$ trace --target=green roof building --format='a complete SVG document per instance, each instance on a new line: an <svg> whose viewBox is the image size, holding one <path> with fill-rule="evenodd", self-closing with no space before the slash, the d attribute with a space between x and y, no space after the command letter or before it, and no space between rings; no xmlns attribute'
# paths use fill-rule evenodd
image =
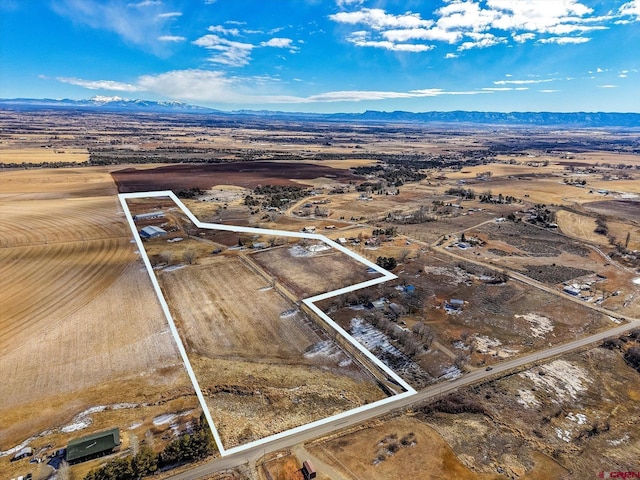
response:
<svg viewBox="0 0 640 480"><path fill-rule="evenodd" d="M119 428L115 428L105 431L96 433L70 441L68 444L66 452L66 461L71 464L85 461L94 458L106 455L112 453L120 444Z"/></svg>

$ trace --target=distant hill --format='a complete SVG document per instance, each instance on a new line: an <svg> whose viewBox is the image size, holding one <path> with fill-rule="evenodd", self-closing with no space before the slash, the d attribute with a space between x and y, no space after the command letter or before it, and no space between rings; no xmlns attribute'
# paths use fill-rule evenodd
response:
<svg viewBox="0 0 640 480"><path fill-rule="evenodd" d="M199 113L225 113L218 110L173 101L163 102L136 99L132 100L116 96L112 97L96 96L89 99L82 100L62 99L30 99L26 98L8 99L0 99L0 108L7 108L19 110L32 110L45 108L113 111L154 112Z"/></svg>
<svg viewBox="0 0 640 480"><path fill-rule="evenodd" d="M54 99L0 99L0 108L19 110L31 110L47 108L89 110L119 112L151 112L174 113L210 114L232 117L275 118L282 120L309 120L335 122L424 123L457 124L545 126L559 126L581 128L603 128L607 127L640 128L640 113L588 112L569 112L565 113L551 112L475 112L471 111L429 112L416 113L401 111L388 112L380 111L367 111L363 113L346 113L324 114L297 112L286 112L263 110L242 110L229 112L177 102L169 102L142 100L131 100L119 97L110 97L96 96L88 100Z"/></svg>

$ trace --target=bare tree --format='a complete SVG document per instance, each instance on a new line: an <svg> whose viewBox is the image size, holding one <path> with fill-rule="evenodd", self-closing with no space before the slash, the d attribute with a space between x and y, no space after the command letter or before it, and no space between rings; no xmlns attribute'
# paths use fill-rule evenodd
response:
<svg viewBox="0 0 640 480"><path fill-rule="evenodd" d="M132 455L136 455L139 451L139 441L137 436L132 432L130 432L129 435L129 447L131 451Z"/></svg>
<svg viewBox="0 0 640 480"><path fill-rule="evenodd" d="M408 249L402 249L399 253L398 258L399 262L405 263L404 262L408 259L410 252L410 250Z"/></svg>
<svg viewBox="0 0 640 480"><path fill-rule="evenodd" d="M57 479L60 480L71 480L71 474L69 464L64 460L63 459L59 466L57 472Z"/></svg>
<svg viewBox="0 0 640 480"><path fill-rule="evenodd" d="M197 258L197 254L196 250L190 247L183 252L183 260L189 264L190 266L194 263Z"/></svg>
<svg viewBox="0 0 640 480"><path fill-rule="evenodd" d="M163 262L168 265L170 264L173 258L173 252L167 250L160 253L160 258L162 261Z"/></svg>
<svg viewBox="0 0 640 480"><path fill-rule="evenodd" d="M152 450L154 449L155 441L155 439L152 431L151 430L147 430L145 434L145 438L144 440L147 447Z"/></svg>
<svg viewBox="0 0 640 480"><path fill-rule="evenodd" d="M456 357L454 361L455 366L462 371L466 369L465 368L470 358L466 355L461 353L456 356Z"/></svg>

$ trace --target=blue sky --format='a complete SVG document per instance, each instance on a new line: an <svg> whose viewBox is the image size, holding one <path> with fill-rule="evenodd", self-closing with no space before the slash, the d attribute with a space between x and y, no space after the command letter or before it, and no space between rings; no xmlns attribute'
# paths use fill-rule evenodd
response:
<svg viewBox="0 0 640 480"><path fill-rule="evenodd" d="M319 112L359 112L367 110L447 111L454 110L514 111L599 111L640 112L640 0L434 0L430 1L336 0L31 0L1 0L0 5L0 98L83 98L98 96L180 101L227 110L254 109Z"/></svg>

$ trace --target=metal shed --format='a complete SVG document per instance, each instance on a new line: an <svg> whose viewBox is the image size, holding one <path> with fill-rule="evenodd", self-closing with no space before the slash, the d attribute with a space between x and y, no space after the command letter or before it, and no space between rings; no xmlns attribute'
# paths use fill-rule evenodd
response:
<svg viewBox="0 0 640 480"><path fill-rule="evenodd" d="M112 453L120 444L119 428L115 428L105 431L96 433L70 441L68 444L66 452L66 461L69 463L77 463Z"/></svg>

